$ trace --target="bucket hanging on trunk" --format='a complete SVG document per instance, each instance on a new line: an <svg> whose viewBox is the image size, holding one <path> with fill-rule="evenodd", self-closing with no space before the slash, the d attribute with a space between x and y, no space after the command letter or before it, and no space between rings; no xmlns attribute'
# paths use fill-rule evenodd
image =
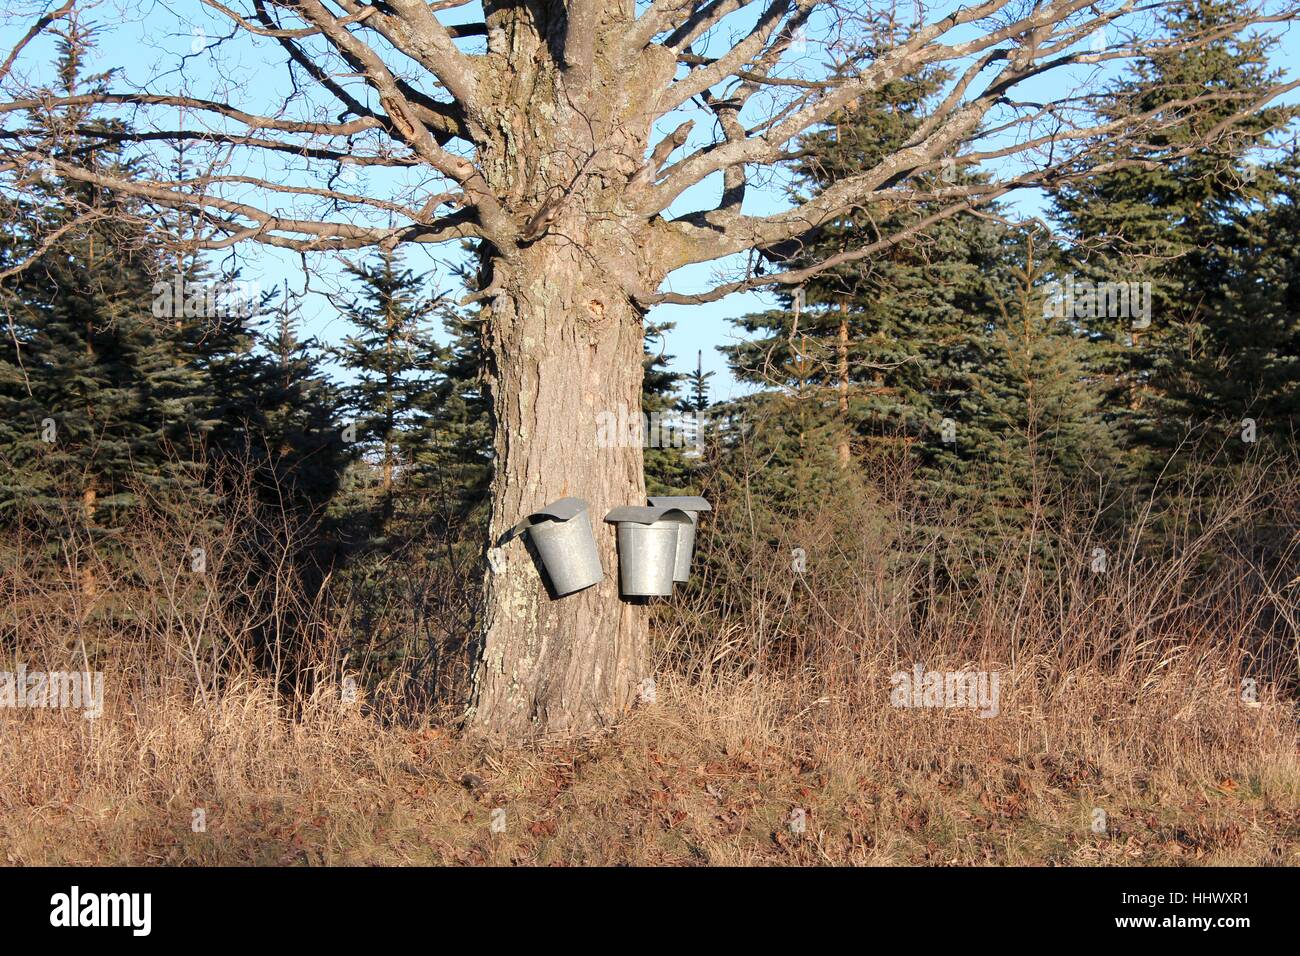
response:
<svg viewBox="0 0 1300 956"><path fill-rule="evenodd" d="M712 510L711 505L705 498L698 496L660 496L649 498L650 506L680 509L685 512L690 520L690 525L679 530L673 578L674 582L685 582L689 580L699 513Z"/></svg>
<svg viewBox="0 0 1300 956"><path fill-rule="evenodd" d="M529 515L513 529L513 533L527 531L556 597L582 590L603 580L603 573L586 501L580 498L568 497L556 501Z"/></svg>
<svg viewBox="0 0 1300 956"><path fill-rule="evenodd" d="M605 517L606 522L616 524L621 592L626 597L671 595L679 535L691 526L690 516L682 509L640 506L625 506L611 510Z"/></svg>

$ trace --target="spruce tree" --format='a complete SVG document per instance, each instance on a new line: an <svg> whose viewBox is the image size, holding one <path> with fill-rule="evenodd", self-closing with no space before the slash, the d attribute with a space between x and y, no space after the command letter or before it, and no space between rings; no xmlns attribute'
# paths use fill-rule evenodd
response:
<svg viewBox="0 0 1300 956"><path fill-rule="evenodd" d="M474 539L486 526L493 457L489 403L484 389L485 353L481 337L481 324L474 311L461 308L444 300L438 307L448 344L434 350L434 374L403 440L414 466L411 485L426 500L438 537Z"/></svg>
<svg viewBox="0 0 1300 956"><path fill-rule="evenodd" d="M1151 148L1137 154L1120 149L1101 149L1079 175L1056 191L1056 211L1074 246L1073 276L1093 282L1151 283L1151 316L1084 315L1079 318L1103 349L1097 369L1107 379L1106 407L1133 451L1133 467L1150 477L1163 468L1167 457L1203 423L1195 418L1206 410L1195 397L1216 387L1203 379L1196 359L1212 337L1213 318L1207 309L1218 294L1224 225L1242 203L1258 201L1266 189L1265 179L1251 175L1250 154L1295 113L1293 108L1274 105L1220 131L1212 146L1183 154L1186 147L1258 99L1279 76L1267 63L1276 41L1264 35L1231 35L1190 49L1158 51L1104 91L1103 113L1117 117L1157 110L1164 125ZM1226 25L1242 8L1241 0L1185 0L1162 15L1164 32L1171 39L1188 38ZM1103 164L1114 168L1093 172L1090 167Z"/></svg>
<svg viewBox="0 0 1300 956"><path fill-rule="evenodd" d="M699 461L697 417L684 412L678 390L684 375L671 371L672 356L665 352L666 335L674 328L672 323L646 323L644 370L641 410L645 442L644 465L648 495L683 494L690 490L693 466Z"/></svg>
<svg viewBox="0 0 1300 956"><path fill-rule="evenodd" d="M686 373L684 378L685 388L685 396L680 404L683 410L696 413L703 413L710 407L710 388L708 380L714 376L714 372L704 372L702 365L702 349L697 354L697 365L694 371Z"/></svg>
<svg viewBox="0 0 1300 956"><path fill-rule="evenodd" d="M745 316L736 323L751 337L723 349L737 378L769 391L742 401L751 434L768 449L766 469L774 476L772 497L793 508L823 500L868 458L923 458L941 420L953 413L965 388L964 369L970 366L986 323L977 315L985 281L1000 253L998 229L986 223L968 219L938 223L913 242L869 259L843 263L794 290L778 294L778 309ZM806 198L873 164L905 140L922 120L929 99L942 86L942 75L924 73L895 80L836 116L826 128L801 139L795 200ZM882 228L862 216L848 215L821 229L781 265L791 267L825 258ZM936 185L970 181L952 163L932 177ZM888 229L899 228L928 211L923 207L897 213Z"/></svg>
<svg viewBox="0 0 1300 956"><path fill-rule="evenodd" d="M65 162L116 177L130 178L135 169L116 144L122 125L99 120L83 105L51 110L32 110L23 134L53 162L27 179L27 188L6 211L17 228L5 238L0 256L15 270L1 290L8 333L0 350L0 510L34 512L57 524L72 514L98 538L107 538L135 504L139 487L158 492L196 488L196 476L189 462L195 403L207 386L182 334L155 314L154 284L165 268L164 252L144 207L93 185L58 175L54 162ZM58 91L65 96L103 89L107 74L87 75L85 65L93 34L74 17L59 38Z"/></svg>
<svg viewBox="0 0 1300 956"><path fill-rule="evenodd" d="M999 547L995 529L1016 536L1035 519L1059 517L1062 501L1079 493L1081 483L1114 482L1119 460L1112 429L1104 419L1100 393L1089 367L1095 363L1096 344L1053 302L1051 282L1057 257L1055 248L1038 229L1008 235L1007 254L997 273L988 278L987 333L979 339L977 359L963 376L964 388L946 437L941 435L931 462L921 470L936 501L954 502L975 519L981 541L966 544Z"/></svg>
<svg viewBox="0 0 1300 956"><path fill-rule="evenodd" d="M1300 417L1300 155L1294 146L1280 162L1259 171L1254 177L1265 190L1259 203L1236 208L1225 225L1218 246L1221 253L1209 274L1198 277L1198 283L1213 291L1206 296L1204 334L1200 347L1187 361L1187 373L1200 387L1180 394L1193 420L1219 424L1235 459L1242 457L1258 444L1271 438L1274 450L1285 450L1295 439Z"/></svg>
<svg viewBox="0 0 1300 956"><path fill-rule="evenodd" d="M256 418L246 430L247 444L236 453L251 465L267 505L284 512L289 519L307 527L316 527L323 519L339 487L346 465L359 454L358 431L350 429L339 388L324 371L325 353L315 337L301 338L301 300L285 287L263 316L263 327L258 336L260 353L253 402ZM304 538L315 548L326 544L308 535Z"/></svg>
<svg viewBox="0 0 1300 956"><path fill-rule="evenodd" d="M374 504L368 508L371 534L377 543L386 541L396 510L400 489L415 458L407 436L433 386L432 378L441 358L441 350L427 327L435 305L425 292L423 283L391 252L384 252L371 261L348 266L361 294L344 298L340 311L354 329L332 353L353 380L341 390L345 406L355 421L357 448L366 467L374 470L376 480L369 494Z"/></svg>

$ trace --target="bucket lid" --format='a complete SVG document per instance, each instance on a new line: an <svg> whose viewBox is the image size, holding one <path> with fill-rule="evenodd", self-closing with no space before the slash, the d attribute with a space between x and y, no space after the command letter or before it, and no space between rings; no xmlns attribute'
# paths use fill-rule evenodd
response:
<svg viewBox="0 0 1300 956"><path fill-rule="evenodd" d="M565 497L549 504L529 514L512 529L512 533L520 533L535 524L548 520L568 521L588 509L588 503L584 499L576 497Z"/></svg>
<svg viewBox="0 0 1300 956"><path fill-rule="evenodd" d="M649 503L653 506L677 508L689 512L704 512L712 510L711 504L702 496L659 496L649 498Z"/></svg>
<svg viewBox="0 0 1300 956"><path fill-rule="evenodd" d="M621 506L613 509L605 516L604 521L614 523L631 522L649 525L661 520L668 520L681 522L690 521L689 515L683 509L672 507L628 506Z"/></svg>

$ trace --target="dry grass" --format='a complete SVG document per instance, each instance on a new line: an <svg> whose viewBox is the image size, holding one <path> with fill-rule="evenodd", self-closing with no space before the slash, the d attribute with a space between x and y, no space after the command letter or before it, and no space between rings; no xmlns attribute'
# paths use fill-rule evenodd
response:
<svg viewBox="0 0 1300 956"><path fill-rule="evenodd" d="M0 843L10 864L1182 864L1300 864L1300 782L1290 706L1272 699L1244 708L1223 675L1195 675L1203 694L1189 701L1174 670L1138 700L1102 675L1077 674L1049 700L1015 682L1003 690L1004 715L987 721L968 713L899 710L888 706L883 673L879 707L850 713L832 702L793 711L805 690L755 678L713 688L672 680L661 682L655 705L636 710L617 730L576 747L503 751L432 727L384 727L323 686L298 720L289 720L265 686L232 685L208 709L183 695L162 695L91 722L70 714L29 712L7 719L0 745L6 783L0 793ZM794 808L806 811L806 832L797 836L788 825ZM505 809L505 832L491 833L491 810ZM1107 813L1106 833L1091 830L1095 807ZM206 810L206 832L193 832L194 809Z"/></svg>

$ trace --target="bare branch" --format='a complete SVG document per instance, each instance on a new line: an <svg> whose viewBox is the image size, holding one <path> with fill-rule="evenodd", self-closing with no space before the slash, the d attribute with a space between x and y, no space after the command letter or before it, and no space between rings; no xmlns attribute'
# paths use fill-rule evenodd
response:
<svg viewBox="0 0 1300 956"><path fill-rule="evenodd" d="M23 49L50 24L70 13L75 5L75 0L67 0L62 7L45 14L38 18L13 48L0 67L0 83L6 78Z"/></svg>
<svg viewBox="0 0 1300 956"><path fill-rule="evenodd" d="M169 188L156 183L145 183L106 174L56 160L51 165L63 178L97 185L122 195L133 196L172 207L190 209L205 213L223 213L230 217L224 220L204 219L226 234L225 238L204 240L196 244L198 248L221 248L242 240L251 240L268 245L304 250L356 248L388 242L411 242L434 243L463 238L483 238L483 234L465 211L429 222L385 229L343 223L284 217L245 203L206 194L207 181L200 179L197 190L193 182L182 183L182 188ZM251 221L252 225L240 225L238 218Z"/></svg>

